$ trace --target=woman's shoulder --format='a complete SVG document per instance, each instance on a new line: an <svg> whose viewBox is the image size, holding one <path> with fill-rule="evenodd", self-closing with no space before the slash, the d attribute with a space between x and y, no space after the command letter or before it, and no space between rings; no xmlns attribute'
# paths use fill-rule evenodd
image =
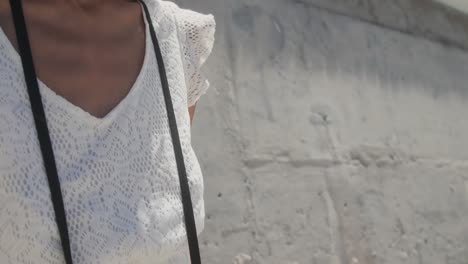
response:
<svg viewBox="0 0 468 264"><path fill-rule="evenodd" d="M184 8L171 1L159 0L143 0L151 4L154 11L155 26L163 37L165 32L169 34L174 29L177 33L180 49L182 53L182 58L186 79L188 91L187 90L189 106L193 105L201 95L205 93L209 86L207 78L202 72L201 67L207 59L211 52L214 44L216 23L213 14L201 11ZM175 24L175 28L171 27Z"/></svg>
<svg viewBox="0 0 468 264"><path fill-rule="evenodd" d="M162 18L170 18L176 23L179 28L183 30L188 26L195 26L201 28L214 28L216 24L214 16L210 13L208 13L201 11L184 8L176 3L171 1L163 0L143 0L148 6L150 11L157 21L161 21Z"/></svg>

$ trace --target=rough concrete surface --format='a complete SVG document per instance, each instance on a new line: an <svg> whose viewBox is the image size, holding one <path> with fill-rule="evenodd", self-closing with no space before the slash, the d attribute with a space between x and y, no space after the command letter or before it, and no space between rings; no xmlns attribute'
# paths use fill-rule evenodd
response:
<svg viewBox="0 0 468 264"><path fill-rule="evenodd" d="M468 19L462 12L445 6L438 2L429 0L292 0L298 3L324 9L333 12L343 15L350 16L360 20L396 30L404 33L439 41L465 49L468 49ZM436 0L442 2L449 2L454 5L454 0ZM459 4L451 6L456 7L461 6ZM466 0L455 0L462 2Z"/></svg>
<svg viewBox="0 0 468 264"><path fill-rule="evenodd" d="M312 263L347 264L468 264L468 54L462 47L468 47L468 28L461 15L455 20L444 16L448 11L426 1L268 0L185 0L177 2L183 7L215 15L217 22L216 45L205 69L210 78L211 88L198 104L193 126L193 143L205 176L206 226L200 239L203 263L307 264ZM410 22L401 23L424 31L395 30L396 25L377 21L398 21L398 12L405 14ZM373 19L363 21L367 8L359 14L353 6L372 3L374 8ZM447 45L423 34L451 37L456 45ZM402 9L394 14L387 7L400 4Z"/></svg>
<svg viewBox="0 0 468 264"><path fill-rule="evenodd" d="M452 8L465 13L468 14L468 2L464 0L435 0L446 5Z"/></svg>

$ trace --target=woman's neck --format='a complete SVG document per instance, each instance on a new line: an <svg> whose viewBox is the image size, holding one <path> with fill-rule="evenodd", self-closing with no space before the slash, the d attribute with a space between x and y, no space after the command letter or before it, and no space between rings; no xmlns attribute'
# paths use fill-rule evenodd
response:
<svg viewBox="0 0 468 264"><path fill-rule="evenodd" d="M67 2L77 7L86 8L92 8L100 5L113 3L114 4L119 4L119 2L129 2L128 0L126 1L122 0L118 1L114 0L50 0L48 1L61 2Z"/></svg>
<svg viewBox="0 0 468 264"><path fill-rule="evenodd" d="M119 5L126 2L137 2L137 0L21 0L24 2L34 2L32 3L37 4L44 3L42 4L63 5L67 5L72 7L86 10L87 9L93 9L98 8L104 5L114 4L115 5ZM2 0L5 1L10 1L8 0Z"/></svg>

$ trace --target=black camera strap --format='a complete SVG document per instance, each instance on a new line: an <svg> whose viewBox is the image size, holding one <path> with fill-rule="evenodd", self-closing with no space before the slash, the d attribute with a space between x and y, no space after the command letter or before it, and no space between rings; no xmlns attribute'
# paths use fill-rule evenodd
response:
<svg viewBox="0 0 468 264"><path fill-rule="evenodd" d="M46 118L39 88L27 31L21 0L10 0L11 7L24 74L40 147L47 176L57 224L63 249L66 264L73 264L65 210L60 184ZM175 155L179 177L183 207L191 260L191 264L201 264L196 227L193 213L193 209L190 192L182 150L174 111L163 59L150 14L146 5L143 0L138 0L142 5L149 24L151 37L157 59L162 88L164 95L169 124Z"/></svg>

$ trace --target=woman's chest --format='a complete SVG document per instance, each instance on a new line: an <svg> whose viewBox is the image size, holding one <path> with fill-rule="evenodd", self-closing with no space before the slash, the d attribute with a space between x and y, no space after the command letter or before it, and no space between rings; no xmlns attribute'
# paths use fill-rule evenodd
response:
<svg viewBox="0 0 468 264"><path fill-rule="evenodd" d="M156 59L149 59L135 89L115 111L103 118L95 118L70 105L42 84L40 86L53 145L67 213L70 218L71 239L78 263L134 263L147 261L170 254L185 237L179 192L178 176L157 64ZM21 74L6 67L4 78L0 78L0 147L0 198L6 202L0 220L4 236L0 238L0 248L12 243L20 246L8 251L9 255L28 262L34 259L40 263L60 262L60 251L50 246L58 239L46 176L44 172L28 100ZM203 192L201 171L190 144L190 131L186 100L184 76L175 52L165 52L164 57L167 65L169 83L190 183L193 187L192 198L195 204L201 204ZM203 216L200 206L195 213L200 223ZM0 260L8 259L0 254ZM21 254L27 250L31 254Z"/></svg>
<svg viewBox="0 0 468 264"><path fill-rule="evenodd" d="M97 117L56 92L39 79L39 88L44 106L48 125L57 161L61 160L57 166L64 166L64 170L77 167L82 159L89 159L91 163L103 159L117 167L122 164L136 164L140 161L131 160L143 154L146 159L167 153L156 149L162 142L171 143L164 93L161 86L158 63L151 40L146 40L143 64L129 92L104 117ZM0 143L2 147L0 154L0 172L5 173L9 171L13 174L18 173L20 161L40 161L40 153L37 142L32 112L27 92L20 58L5 35L0 34L0 119ZM155 27L162 47L162 54L181 141L190 143L190 125L187 104L187 92L176 28L167 24Z"/></svg>
<svg viewBox="0 0 468 264"><path fill-rule="evenodd" d="M136 1L125 8L113 8L111 4L105 11L87 12L72 12L62 4L55 5L46 9L47 4L37 4L28 2L23 5L34 65L38 78L57 94L96 117L103 117L113 109L130 91L141 70L145 55L147 21L143 17L140 5ZM11 43L15 50L18 50L15 31L10 15L2 14L7 12L2 12L0 23L7 40ZM113 20L108 20L109 16L113 16ZM49 9L55 10L52 14Z"/></svg>

